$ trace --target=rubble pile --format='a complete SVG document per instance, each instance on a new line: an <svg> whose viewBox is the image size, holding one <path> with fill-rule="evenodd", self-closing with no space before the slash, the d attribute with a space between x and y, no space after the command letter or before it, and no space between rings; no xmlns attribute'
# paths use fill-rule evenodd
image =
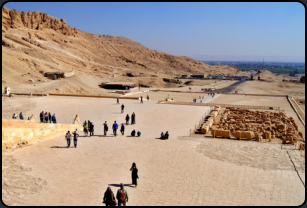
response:
<svg viewBox="0 0 307 208"><path fill-rule="evenodd" d="M293 144L299 141L304 141L302 132L298 132L298 127L293 118L291 117L287 117L284 112L255 111L253 111L246 109L227 107L224 113L221 117L220 121L214 121L214 119L218 114L221 107L217 106L214 111L211 112L210 119L207 123L203 125L201 133L208 133L210 129L212 135L215 137L224 137L229 138L232 136L238 139L247 139L249 140L254 139L260 141L263 139L267 139L271 142L271 139L278 138L282 139L282 143L286 143ZM213 124L218 126L218 129L213 129L212 126Z"/></svg>

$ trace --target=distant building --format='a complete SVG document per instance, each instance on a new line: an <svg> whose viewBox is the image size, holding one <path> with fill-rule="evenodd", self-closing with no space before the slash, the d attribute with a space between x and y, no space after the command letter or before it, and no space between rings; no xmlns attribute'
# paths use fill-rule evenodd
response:
<svg viewBox="0 0 307 208"><path fill-rule="evenodd" d="M199 79L203 79L204 78L204 74L199 74L197 75L190 75L191 78Z"/></svg>
<svg viewBox="0 0 307 208"><path fill-rule="evenodd" d="M133 82L111 82L107 83L101 83L101 87L108 89L127 89L127 88L129 89L137 86L137 84Z"/></svg>
<svg viewBox="0 0 307 208"><path fill-rule="evenodd" d="M66 78L74 75L74 71L70 71L72 72L48 72L44 73L44 77L48 77L47 78L55 80L61 78Z"/></svg>

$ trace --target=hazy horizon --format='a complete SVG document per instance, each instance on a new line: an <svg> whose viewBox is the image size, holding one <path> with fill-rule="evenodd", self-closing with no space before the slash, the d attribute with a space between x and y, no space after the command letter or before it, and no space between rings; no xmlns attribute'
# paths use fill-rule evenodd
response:
<svg viewBox="0 0 307 208"><path fill-rule="evenodd" d="M305 63L305 57L301 57L273 56L229 56L215 55L217 56L209 55L194 55L192 56L188 56L191 58L202 61L237 61L256 62L263 62L263 58L264 60L264 62L294 62Z"/></svg>
<svg viewBox="0 0 307 208"><path fill-rule="evenodd" d="M151 49L180 56L187 56L193 58L210 56L214 58L221 56L226 60L255 60L272 59L272 61L305 61L305 8L303 4L298 2L7 2L4 6L10 9L15 9L20 12L25 11L39 11L55 17L65 19L67 24L80 30L100 35L123 36L141 44Z"/></svg>

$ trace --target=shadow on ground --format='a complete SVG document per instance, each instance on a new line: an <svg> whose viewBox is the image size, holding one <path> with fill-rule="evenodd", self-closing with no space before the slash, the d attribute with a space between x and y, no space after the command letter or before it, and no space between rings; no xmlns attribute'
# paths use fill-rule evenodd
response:
<svg viewBox="0 0 307 208"><path fill-rule="evenodd" d="M108 184L109 186L120 187L120 184ZM133 187L135 186L131 184L124 184L124 186Z"/></svg>

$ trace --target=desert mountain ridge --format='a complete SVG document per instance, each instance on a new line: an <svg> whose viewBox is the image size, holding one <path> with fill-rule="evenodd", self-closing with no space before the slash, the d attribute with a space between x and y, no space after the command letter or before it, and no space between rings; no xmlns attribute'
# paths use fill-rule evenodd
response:
<svg viewBox="0 0 307 208"><path fill-rule="evenodd" d="M176 75L188 74L227 75L247 75L247 72L243 72L232 66L222 65L211 66L185 56L179 56L150 49L136 42L124 37L93 34L88 32L82 31L67 25L65 19L60 19L39 11L27 11L19 12L2 6L2 85L8 85L26 89L28 85L34 86L29 80L33 80L41 90L52 92L61 91L61 87L68 89L73 88L72 92L83 93L89 93L87 89L91 88L93 84L98 88L98 83L109 81L134 81L142 86L155 87L175 87L179 85L175 83L166 83L162 78L172 78ZM55 72L58 71L67 72L74 71L75 75L73 77L67 78L64 84L54 86L55 80L49 80L42 75L46 72Z"/></svg>

